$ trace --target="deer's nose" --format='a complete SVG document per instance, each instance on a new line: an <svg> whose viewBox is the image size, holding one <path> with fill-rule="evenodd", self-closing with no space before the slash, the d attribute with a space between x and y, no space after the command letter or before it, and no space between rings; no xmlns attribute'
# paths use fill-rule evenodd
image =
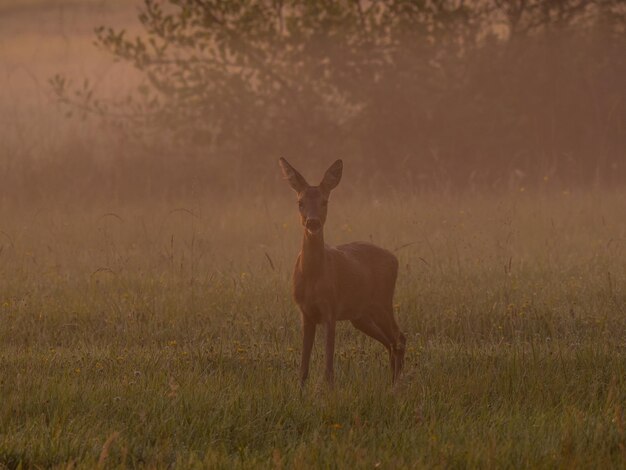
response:
<svg viewBox="0 0 626 470"><path fill-rule="evenodd" d="M320 229L322 225L320 219L316 218L308 218L306 221L305 226L308 230L312 231L316 231Z"/></svg>

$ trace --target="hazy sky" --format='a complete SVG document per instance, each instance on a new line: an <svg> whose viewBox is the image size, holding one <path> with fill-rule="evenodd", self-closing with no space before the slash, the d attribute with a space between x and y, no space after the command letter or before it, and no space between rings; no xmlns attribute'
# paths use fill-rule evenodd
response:
<svg viewBox="0 0 626 470"><path fill-rule="evenodd" d="M112 63L108 55L93 46L94 28L100 25L115 25L119 27L129 27L136 23L137 2L116 0L0 0L0 85L9 92L3 101L13 96L27 97L33 93L39 93L49 77L57 72L102 78L110 71Z"/></svg>

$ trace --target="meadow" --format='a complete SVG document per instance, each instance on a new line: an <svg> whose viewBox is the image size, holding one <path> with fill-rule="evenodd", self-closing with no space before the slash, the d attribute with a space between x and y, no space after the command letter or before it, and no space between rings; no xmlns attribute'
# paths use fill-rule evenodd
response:
<svg viewBox="0 0 626 470"><path fill-rule="evenodd" d="M2 203L0 216L0 465L9 468L177 467L186 468L528 468L615 468L626 464L626 264L626 193L617 190L559 191L537 188L499 194L454 196L403 193L381 196L338 188L330 206L325 240L333 244L357 239L369 240L395 251L401 265L395 301L398 322L409 339L405 372L399 387L391 387L386 354L381 346L342 322L338 328L335 390L328 390L323 382L322 333L317 336L310 381L301 395L298 384L300 340L299 315L290 294L291 271L301 238L294 196L285 183L274 195L249 196L222 202L200 197L168 202L39 204L33 207Z"/></svg>

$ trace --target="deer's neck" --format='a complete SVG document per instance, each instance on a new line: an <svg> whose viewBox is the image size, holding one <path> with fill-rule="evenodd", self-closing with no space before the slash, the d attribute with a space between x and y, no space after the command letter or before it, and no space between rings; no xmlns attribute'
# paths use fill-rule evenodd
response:
<svg viewBox="0 0 626 470"><path fill-rule="evenodd" d="M303 275L307 278L314 278L322 274L324 265L324 257L325 247L324 243L323 230L314 235L305 230L302 244L301 255L301 267Z"/></svg>

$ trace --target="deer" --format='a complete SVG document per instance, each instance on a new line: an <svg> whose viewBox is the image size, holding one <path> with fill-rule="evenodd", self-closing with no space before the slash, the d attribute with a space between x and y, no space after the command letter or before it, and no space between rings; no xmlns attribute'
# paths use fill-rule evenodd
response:
<svg viewBox="0 0 626 470"><path fill-rule="evenodd" d="M325 380L331 389L334 384L334 358L336 322L349 320L354 327L382 344L388 351L391 369L392 385L396 383L403 368L406 345L406 337L400 330L394 316L393 299L399 264L397 258L389 251L371 243L358 241L332 247L324 243L324 226L327 216L330 193L340 182L343 170L343 160L336 161L328 168L319 186L311 186L300 173L281 157L279 163L284 177L296 193L301 224L304 231L301 248L296 260L293 275L293 297L301 312L302 344L300 371L300 386L302 390L308 377L310 358L315 338L317 325L325 325Z"/></svg>

